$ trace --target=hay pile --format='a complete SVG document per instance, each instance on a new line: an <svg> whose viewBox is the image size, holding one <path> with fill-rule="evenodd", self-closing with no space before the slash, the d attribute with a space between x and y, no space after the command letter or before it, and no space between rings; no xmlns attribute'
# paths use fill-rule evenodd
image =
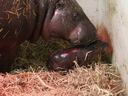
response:
<svg viewBox="0 0 128 96"><path fill-rule="evenodd" d="M2 74L0 74L0 96L126 96L125 91L125 90L122 86L122 82L121 78L119 74L115 68L106 64L102 64L96 65L95 71L91 69L93 68L87 69L83 67L78 67L73 70L70 70L68 74L64 75L61 73L51 72L46 72L45 64L49 56L55 51L59 49L62 49L67 48L72 46L66 42L63 41L58 39L52 39L48 41L47 42L40 39L40 40L35 43L24 42L19 48L17 57L14 62L12 68L15 71L10 72L14 74L11 74L7 73L6 75ZM40 66L42 68L37 68ZM26 70L22 71L20 71L24 69ZM29 67L32 66L32 68ZM38 70L33 70L36 69Z"/></svg>
<svg viewBox="0 0 128 96"><path fill-rule="evenodd" d="M99 64L98 66L97 64L95 70L92 70L92 68L88 69L86 69L83 67L78 67L73 70L70 70L68 74L64 75L58 72L43 72L43 69L41 72L41 69L35 70L31 69L32 72L20 72L14 75L9 74L5 75L1 74L0 77L0 96L126 96L126 94L124 94L125 90L122 86L122 83L121 78L117 71L114 67L103 64Z"/></svg>
<svg viewBox="0 0 128 96"><path fill-rule="evenodd" d="M23 70L21 69L27 69L31 66L36 69L39 67L37 66L44 67L45 65L47 60L53 52L59 49L62 49L67 48L72 46L67 42L60 39L54 39L52 38L51 40L45 41L41 39L36 42L32 43L31 43L27 41L26 41L23 43L21 45L18 50L16 59L15 60L12 66L11 70L19 69Z"/></svg>

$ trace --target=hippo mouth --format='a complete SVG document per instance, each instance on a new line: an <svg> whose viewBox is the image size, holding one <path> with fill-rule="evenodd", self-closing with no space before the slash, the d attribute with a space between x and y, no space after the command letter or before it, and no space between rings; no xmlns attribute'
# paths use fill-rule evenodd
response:
<svg viewBox="0 0 128 96"><path fill-rule="evenodd" d="M97 41L97 39L93 38L95 39L91 40L87 43L86 42L86 46L88 46L93 43Z"/></svg>
<svg viewBox="0 0 128 96"><path fill-rule="evenodd" d="M74 46L85 46L86 47L93 43L97 41L97 39L95 38L92 39L87 41L86 43L85 40L81 40L78 38L75 40L73 40L75 41L70 43Z"/></svg>
<svg viewBox="0 0 128 96"><path fill-rule="evenodd" d="M85 46L85 47L90 45L92 43L96 41L96 39L91 40L86 43L81 42L79 39L75 41L73 41L75 42L71 44L75 46L81 46L79 45L84 46Z"/></svg>

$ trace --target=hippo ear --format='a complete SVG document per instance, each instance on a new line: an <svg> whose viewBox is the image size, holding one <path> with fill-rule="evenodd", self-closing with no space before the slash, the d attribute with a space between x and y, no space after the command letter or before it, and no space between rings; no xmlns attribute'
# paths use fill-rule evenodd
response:
<svg viewBox="0 0 128 96"><path fill-rule="evenodd" d="M62 7L65 5L59 2L57 3L56 4L56 9L64 8Z"/></svg>

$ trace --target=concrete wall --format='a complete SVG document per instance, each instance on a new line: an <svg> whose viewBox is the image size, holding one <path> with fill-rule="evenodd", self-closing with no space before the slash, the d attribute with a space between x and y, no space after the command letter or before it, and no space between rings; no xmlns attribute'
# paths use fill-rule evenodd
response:
<svg viewBox="0 0 128 96"><path fill-rule="evenodd" d="M113 49L113 60L112 60L114 65L116 65L120 72L123 80L124 81L124 85L127 89L127 94L128 92L128 0L77 0L79 4L83 7L83 9L89 18L96 27L98 30L98 35L101 36L102 39L106 38L105 35L101 35L107 32L109 36L112 43ZM104 31L105 28L106 32Z"/></svg>
<svg viewBox="0 0 128 96"><path fill-rule="evenodd" d="M97 1L99 0L77 0L77 1L81 6L86 14L95 26L96 27L97 27L98 17L99 13L98 12L98 2Z"/></svg>
<svg viewBox="0 0 128 96"><path fill-rule="evenodd" d="M127 94L128 92L128 0L110 0L112 1L108 0L110 1L105 3L108 4L105 6L110 6L110 8L108 8L108 12L105 14L109 13L111 15L112 12L112 16L109 17L111 22L111 27L108 24L108 29L109 27L111 28L110 33L111 32L112 43L114 48L113 55L113 64L115 64L118 68L119 69L122 76L122 78L127 89Z"/></svg>

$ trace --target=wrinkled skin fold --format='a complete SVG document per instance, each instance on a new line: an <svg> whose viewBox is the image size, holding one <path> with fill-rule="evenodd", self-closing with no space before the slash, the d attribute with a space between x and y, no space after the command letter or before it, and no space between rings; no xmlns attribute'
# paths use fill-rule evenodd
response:
<svg viewBox="0 0 128 96"><path fill-rule="evenodd" d="M94 40L95 40L96 36L96 29L84 13L82 9L75 0L0 0L0 72L9 72L12 63L16 55L16 52L19 45L26 40L29 40L33 42L38 40L40 36L45 40L49 40L52 37L56 38L60 38L68 41L73 45L87 45Z"/></svg>

